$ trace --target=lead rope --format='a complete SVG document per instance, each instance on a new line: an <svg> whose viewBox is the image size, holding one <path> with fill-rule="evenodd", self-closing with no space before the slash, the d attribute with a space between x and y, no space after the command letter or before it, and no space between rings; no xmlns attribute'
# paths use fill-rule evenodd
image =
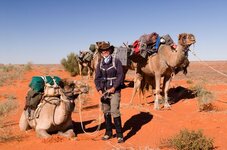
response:
<svg viewBox="0 0 227 150"><path fill-rule="evenodd" d="M199 58L196 54L194 50L194 44L193 46L193 50L189 50L199 61L207 66L214 71L226 77L227 77L227 74L224 73L218 70L217 70L208 64L204 61Z"/></svg>
<svg viewBox="0 0 227 150"><path fill-rule="evenodd" d="M80 119L81 127L84 133L90 136L95 136L98 132L99 131L101 126L101 122L102 118L101 119L102 116L100 112L101 112L101 100L99 103L99 109L98 124L99 124L97 128L94 132L90 133L85 131L83 124L82 115L82 101L80 95L81 95L80 93L78 97L79 101L79 115Z"/></svg>

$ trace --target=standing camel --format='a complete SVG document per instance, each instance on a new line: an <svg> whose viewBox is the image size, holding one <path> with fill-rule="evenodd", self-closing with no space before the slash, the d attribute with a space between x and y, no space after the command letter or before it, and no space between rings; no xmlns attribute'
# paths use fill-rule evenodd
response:
<svg viewBox="0 0 227 150"><path fill-rule="evenodd" d="M174 73L174 69L181 66L184 62L187 56L188 51L190 46L196 42L195 37L193 34L181 33L183 34L179 34L178 40L178 44L177 49L173 49L168 45L160 45L159 50L157 54L153 56L149 56L147 61L142 62L138 63L137 70L138 73L143 74L143 73L149 76L153 76L155 79L155 94L154 109L160 109L159 104L159 100L161 89L160 91L161 77L164 77L163 83L164 97L165 100L164 105L165 108L170 108L170 106L168 102L168 90L172 75Z"/></svg>
<svg viewBox="0 0 227 150"><path fill-rule="evenodd" d="M93 79L95 76L95 71L99 62L100 62L102 57L100 53L97 51L95 51L93 55L93 58L91 62L91 67L93 70Z"/></svg>
<svg viewBox="0 0 227 150"><path fill-rule="evenodd" d="M87 52L88 53L90 52L86 51L80 51L79 54L78 59L79 65L80 75L82 75L82 72L84 68L87 68L88 69L87 76L88 74L88 79L90 79L90 77L92 74L94 70L93 71L92 63L92 59L94 58L84 59L83 58L87 56ZM94 54L90 55L88 55L88 56L92 56L92 58ZM80 59L81 57L82 59Z"/></svg>
<svg viewBox="0 0 227 150"><path fill-rule="evenodd" d="M129 104L132 105L137 91L138 91L138 97L140 101L140 104L142 104L142 99L144 102L145 96L145 90L150 86L152 87L152 91L155 86L155 81L154 76L150 76L145 74L136 73L134 77L134 85L133 90ZM187 57L185 57L184 61L179 67L175 68L173 73L172 76L173 77L177 74L182 71L185 76L187 73L187 69L190 63ZM147 101L146 102L147 104Z"/></svg>

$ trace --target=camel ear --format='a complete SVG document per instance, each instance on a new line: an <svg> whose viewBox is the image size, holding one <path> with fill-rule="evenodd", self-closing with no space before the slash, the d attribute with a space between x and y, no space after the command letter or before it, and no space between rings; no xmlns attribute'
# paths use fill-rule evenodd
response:
<svg viewBox="0 0 227 150"><path fill-rule="evenodd" d="M182 36L182 34L179 34L178 36L178 40L179 42Z"/></svg>

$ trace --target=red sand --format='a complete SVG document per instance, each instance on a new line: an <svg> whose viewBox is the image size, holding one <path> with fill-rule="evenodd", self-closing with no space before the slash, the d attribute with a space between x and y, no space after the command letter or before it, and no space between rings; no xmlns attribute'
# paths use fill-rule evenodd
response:
<svg viewBox="0 0 227 150"><path fill-rule="evenodd" d="M199 112L198 107L197 98L190 95L173 95L179 97L179 101L172 105L171 111L162 109L158 111L153 110L153 97L149 96L152 94L146 93L146 94L149 105L139 105L138 95L135 98L134 105L129 107L127 104L130 100L132 90L131 86L122 90L122 98L121 105L122 121L124 128L125 143L121 144L117 144L116 138L106 141L100 140L104 132L103 125L100 131L97 132L95 136L89 136L81 131L79 113L75 112L72 116L76 126L78 129L76 139L68 139L55 135L48 139L43 139L37 138L33 129L26 132L19 131L18 123L24 104L25 96L31 77L35 75L56 75L62 78L77 79L81 77L73 78L58 65L50 65L34 66L32 71L26 73L22 79L17 81L12 85L5 86L0 87L0 101L2 101L4 94L15 95L19 103L19 108L4 118L5 124L11 127L13 134L22 136L23 138L19 141L13 141L4 143L0 143L0 150L23 149L23 150L30 149L84 149L82 150L97 149L154 149L158 148L160 144L160 140L173 136L181 130L185 128L192 130L202 129L205 135L214 139L214 143L218 150L227 149L227 136L224 134L227 133L227 78L211 70L198 62L192 62L189 68L189 72L187 76L180 74L173 79L171 83L171 88L180 86L187 89L199 82L201 80L203 80L208 90L214 94L214 104L217 110L218 111L206 112ZM89 98L82 113L84 123L87 131L95 131L99 122L93 121L98 118L98 110L99 98L94 86L93 79L89 80L86 80L93 88L90 93ZM220 71L227 73L227 62L208 62L209 65ZM127 73L127 79L131 81L133 73Z"/></svg>

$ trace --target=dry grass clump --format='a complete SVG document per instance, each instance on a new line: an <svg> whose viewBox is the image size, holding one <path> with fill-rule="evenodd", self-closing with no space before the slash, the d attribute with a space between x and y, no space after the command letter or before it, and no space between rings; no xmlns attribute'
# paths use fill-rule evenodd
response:
<svg viewBox="0 0 227 150"><path fill-rule="evenodd" d="M22 137L19 135L14 135L12 132L12 127L9 125L5 125L4 120L3 122L3 117L7 116L11 111L16 109L18 106L18 104L16 100L16 97L12 95L7 95L9 96L3 96L8 98L7 99L5 102L1 102L0 105L0 143L6 142L14 140L20 140Z"/></svg>
<svg viewBox="0 0 227 150"><path fill-rule="evenodd" d="M3 143L11 141L16 141L14 140L20 141L23 137L20 135L16 135L12 133L12 129L9 127L4 127L0 126L0 143Z"/></svg>
<svg viewBox="0 0 227 150"><path fill-rule="evenodd" d="M28 63L24 65L24 70L27 71L31 71L33 67L31 66L33 65L32 62L28 62Z"/></svg>
<svg viewBox="0 0 227 150"><path fill-rule="evenodd" d="M0 117L2 117L6 115L11 111L17 108L18 106L18 102L16 101L16 97L13 95L9 95L8 97L7 95L7 100L5 102L1 102L0 105Z"/></svg>
<svg viewBox="0 0 227 150"><path fill-rule="evenodd" d="M198 84L193 87L192 86L192 90L197 97L198 97L198 101L199 111L210 111L215 110L215 106L212 103L214 99L214 95L209 91L206 89L202 83L200 83Z"/></svg>
<svg viewBox="0 0 227 150"><path fill-rule="evenodd" d="M215 149L214 144L212 143L214 143L213 139L206 137L201 130L195 131L190 131L186 129L183 129L176 135L168 139L162 140L161 143L161 148L172 148L178 150L211 150Z"/></svg>
<svg viewBox="0 0 227 150"><path fill-rule="evenodd" d="M11 81L15 80L22 79L23 74L28 71L32 70L32 64L30 63L23 65L14 65L10 64L6 65L1 65L0 68L0 86L2 86L7 83L12 84L13 82Z"/></svg>
<svg viewBox="0 0 227 150"><path fill-rule="evenodd" d="M68 58L64 58L61 60L61 64L62 64L66 71L70 72L71 76L74 76L79 75L80 71L79 70L79 64L77 60L77 56L73 53L71 53L66 57Z"/></svg>
<svg viewBox="0 0 227 150"><path fill-rule="evenodd" d="M191 80L187 80L186 83L189 84L193 84L193 81Z"/></svg>

